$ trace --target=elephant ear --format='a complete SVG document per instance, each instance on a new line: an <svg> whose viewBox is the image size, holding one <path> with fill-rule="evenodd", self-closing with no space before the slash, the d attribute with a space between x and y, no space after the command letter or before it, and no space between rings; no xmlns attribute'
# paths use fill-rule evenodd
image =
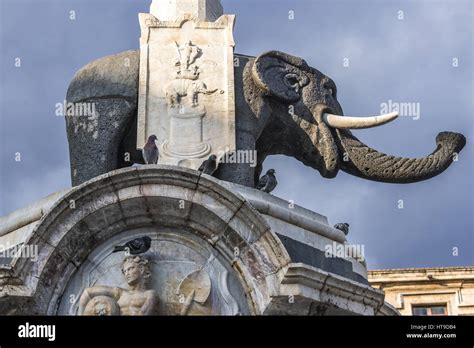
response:
<svg viewBox="0 0 474 348"><path fill-rule="evenodd" d="M266 95L276 97L288 103L296 102L300 99L302 88L309 84L309 79L304 70L308 71L309 68L306 62L300 58L296 57L277 51L270 51L263 54L256 58L252 70L253 78L257 86L263 90Z"/></svg>

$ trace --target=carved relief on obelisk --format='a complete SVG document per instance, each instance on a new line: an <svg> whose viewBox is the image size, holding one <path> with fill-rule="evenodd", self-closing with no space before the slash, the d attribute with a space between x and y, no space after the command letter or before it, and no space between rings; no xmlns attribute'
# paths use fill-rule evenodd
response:
<svg viewBox="0 0 474 348"><path fill-rule="evenodd" d="M160 155L159 164L179 165L197 169L205 158L211 154L220 154L235 150L235 104L234 91L233 28L235 16L222 15L216 21L210 22L219 12L220 4L219 0L197 1L173 0L162 7L166 13L159 14L160 6L151 7L156 15L167 20L163 21L150 14L140 14L141 36L137 147L141 149L150 135L157 135L160 146ZM173 15L178 17L171 20Z"/></svg>
<svg viewBox="0 0 474 348"><path fill-rule="evenodd" d="M199 66L195 64L197 59L202 55L202 50L190 41L188 41L181 45L176 42L177 53L179 57L175 60L175 66L179 67L174 79L165 85L165 93L168 104L169 126L169 139L163 143L163 154L171 158L176 157L187 159L200 158L209 154L211 150L211 145L207 142L203 142L203 129L202 125L203 119L206 115L206 108L199 100L199 94L210 95L215 93L217 89L208 89L206 83L200 79L200 71Z"/></svg>

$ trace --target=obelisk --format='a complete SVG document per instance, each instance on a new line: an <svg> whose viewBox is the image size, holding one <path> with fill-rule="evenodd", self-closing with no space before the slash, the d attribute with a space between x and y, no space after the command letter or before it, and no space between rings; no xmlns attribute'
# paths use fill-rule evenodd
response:
<svg viewBox="0 0 474 348"><path fill-rule="evenodd" d="M220 0L154 0L151 5L150 14L139 14L141 30L137 148L142 148L150 135L157 135L160 148L159 164L177 165L195 169L211 154L221 156L227 151L235 151L235 118L233 38L234 15L224 15Z"/></svg>

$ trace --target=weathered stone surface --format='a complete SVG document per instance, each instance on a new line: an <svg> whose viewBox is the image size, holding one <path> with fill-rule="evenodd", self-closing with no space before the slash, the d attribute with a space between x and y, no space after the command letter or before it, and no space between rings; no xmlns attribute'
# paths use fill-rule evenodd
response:
<svg viewBox="0 0 474 348"><path fill-rule="evenodd" d="M202 21L214 21L223 15L223 8L220 0L197 0L193 1L185 0L153 0L150 9L150 13L160 20L163 21L169 21L187 15L195 16L197 18Z"/></svg>
<svg viewBox="0 0 474 348"><path fill-rule="evenodd" d="M222 16L215 22L201 22L194 17L184 16L167 21L159 21L153 15L141 13L139 17L141 26L139 92L137 126L137 148L142 148L151 135L157 135L160 149L159 164L177 165L197 169L210 154L216 155L220 158L227 152L233 152L235 148L235 116L233 52L234 43L232 34L235 16ZM191 8L198 2L187 2Z"/></svg>
<svg viewBox="0 0 474 348"><path fill-rule="evenodd" d="M466 139L462 134L450 132L443 132L438 134L436 138L437 148L431 155L419 158L404 158L387 155L379 152L369 147L361 142L347 131L337 130L338 134L337 141L339 150L348 154L349 161L343 164L342 169L349 173L357 176L375 181L394 183L410 183L425 180L433 177L441 173L449 167L455 158L455 154L459 154L466 144Z"/></svg>
<svg viewBox="0 0 474 348"><path fill-rule="evenodd" d="M239 193L261 213L283 221L295 226L297 226L317 234L342 243L346 241L345 235L340 231L330 226L329 225L327 217L294 204L289 209L289 202L280 198L242 185L221 181L221 184L231 190Z"/></svg>
<svg viewBox="0 0 474 348"><path fill-rule="evenodd" d="M214 193L215 182L205 175L201 175L198 180L195 172L191 170L181 172L188 177L185 182L182 177L178 180L171 175L162 181L162 185L157 187L155 175L165 176L162 167L150 167L145 171L136 170L126 173L127 181L122 180L123 174L117 174L109 178L113 183L121 204L121 211L109 206L100 209L100 213L87 223L83 222L74 227L82 230L82 240L71 239L46 239L53 245L58 245L59 240L61 251L76 263L76 252L85 242L92 248L100 242L107 239L111 230L128 222L147 225L157 220L153 216L165 217L173 226L189 227L195 230L204 240L209 240L211 244L236 245L242 250L248 246L250 237L244 234L246 228L250 230L250 226L243 228L237 224L233 230L230 226L242 216L253 213L246 205L241 206L242 200L224 190ZM220 180L219 184L233 193L237 193L262 215L271 229L281 239L293 262L303 262L329 272L335 273L366 284L367 271L365 264L350 257L325 258L327 245L332 247L333 243L342 244L346 242L344 234L330 226L326 217L296 205L289 209L287 201L260 191ZM20 243L30 236L37 223L27 229L14 230L0 239L0 243L4 241L10 241L12 246ZM201 223L200 219L204 215L208 216L207 226L212 226L211 230L219 230L224 232L216 240ZM52 205L48 200L34 204L38 209L43 210ZM234 229L242 230L242 238L228 233L227 228L231 233ZM208 206L215 212L214 216L210 216L202 206ZM187 201L191 201L177 210L180 200ZM180 186L190 188L194 194L190 198L187 189ZM80 208L86 209L87 204L83 201ZM146 204L140 197L147 197ZM94 209L98 209L100 205L94 204ZM239 209L237 218L234 209ZM18 220L24 217L18 213ZM62 229L61 223L57 228Z"/></svg>
<svg viewBox="0 0 474 348"><path fill-rule="evenodd" d="M23 208L17 210L7 215L0 218L0 246L1 244L1 237L11 232L32 224L41 219L42 216L46 214L53 204L63 196L68 190L63 190L51 194L46 197Z"/></svg>
<svg viewBox="0 0 474 348"><path fill-rule="evenodd" d="M288 201L265 193L261 191L232 183L221 181L223 186L241 195L255 208L262 214L270 227L279 237L287 250L293 262L301 262L318 268L362 283L367 285L367 269L365 263L350 257L334 257L328 258L326 254L328 245L333 249L334 245L344 245L347 241L343 232L330 226L326 217L296 205L289 206Z"/></svg>
<svg viewBox="0 0 474 348"><path fill-rule="evenodd" d="M396 311L390 310L384 302L384 295L382 291L374 289L369 286L341 277L301 263L293 263L288 266L277 295L272 296L272 300L265 312L266 315L364 315L370 316L383 313L391 315L397 315Z"/></svg>
<svg viewBox="0 0 474 348"><path fill-rule="evenodd" d="M327 272L339 275L345 278L364 284L368 284L367 277L353 271L353 267L354 263L345 259L337 257L333 258L329 258L326 256L324 251L285 236L277 234L284 245L294 263L303 263L307 265L315 267Z"/></svg>
<svg viewBox="0 0 474 348"><path fill-rule="evenodd" d="M123 169L103 175L72 189L61 201L57 202L36 227L25 243L38 246L38 261L25 258L15 259L12 264L16 278L7 275L3 283L11 288L0 295L0 303L7 300L13 294L18 294L24 284L34 292L35 298L30 309L36 313L57 314L60 298L69 304L68 296L64 296L64 292L71 280L74 268L86 267L86 260L96 266L109 259L113 246L142 235L150 235L166 244L155 250L155 256L164 257L173 264L178 261L183 263L183 278L201 267L217 264L222 266L208 269L214 287L221 292L224 303L229 304L235 296L238 306L222 307L213 305L195 313L234 314L240 313L259 314L264 310L272 292L268 287L290 261L288 255L280 241L271 231L263 218L243 199L220 185L217 180L210 177L201 177L199 172L178 167L158 166L145 166L141 168ZM103 285L124 287L124 284L108 283L112 278L118 281L118 273L109 272L111 268L106 263L102 267L110 277ZM201 255L201 261L192 269L186 268L192 252ZM173 310L177 300L173 297L164 314L177 314ZM88 284L79 282L72 292L78 296ZM169 290L163 289L162 298L170 298ZM101 256L97 258L91 256L91 250L96 250ZM171 267L170 272L178 272L180 267ZM118 255L114 254L109 260L116 262ZM161 281L165 281L167 276L162 274ZM85 270L84 279L90 279ZM243 257L251 252L252 258ZM69 205L71 201L75 202L74 208ZM240 281L229 280L236 276ZM228 281L219 274L230 277Z"/></svg>
<svg viewBox="0 0 474 348"><path fill-rule="evenodd" d="M123 166L125 155L120 146L121 142L127 134L128 127L131 126L129 119L136 113L136 104L129 98L113 96L108 97L94 98L88 99L88 103L94 103L95 107L95 115L92 117L67 117L66 121L69 134L69 137L74 139L70 148L70 160L72 179L75 184L83 182L89 179L116 169Z"/></svg>
<svg viewBox="0 0 474 348"><path fill-rule="evenodd" d="M79 102L87 99L113 96L128 97L136 101L138 92L138 71L139 58L136 50L130 50L121 53L101 58L89 63L78 71L71 82L67 94L67 100L70 102Z"/></svg>
<svg viewBox="0 0 474 348"><path fill-rule="evenodd" d="M77 72L68 88L67 103L87 103L94 106L94 114L90 116L66 116L66 125L69 143L71 172L72 182L74 186L86 181L94 177L122 167L129 166L134 162L141 163L141 156L134 147L124 149L124 144L130 143L130 133L136 126L136 121L138 86L138 67L139 59L137 51L128 51L123 53L101 58L89 64ZM130 155L127 159L125 152Z"/></svg>
<svg viewBox="0 0 474 348"><path fill-rule="evenodd" d="M264 200L265 194L259 191L224 182L190 169L171 166L145 166L138 168L122 169L103 175L72 189L50 209L31 234L26 237L25 244L39 246L37 262L23 258L14 259L9 268L0 268L0 313L19 314L65 314L74 315L84 310L87 303L79 310L80 302L70 303L71 298L79 299L87 287L104 286L110 289L129 289L120 271L123 254L111 252L115 246L145 235L152 238L151 248L143 255L151 261L153 283L150 288L155 290L159 299L158 314L174 315L271 314L318 315L351 314L376 315L395 315L396 311L383 304L383 296L366 286L364 265L350 258L326 258L321 255L325 245L332 242L324 226L330 229L325 217L296 206L288 214L283 211L286 201L273 197ZM190 298L189 288L201 282L210 289L209 295L204 302ZM98 298L93 308L112 308L111 300ZM18 298L25 306L15 309L13 298ZM113 295L118 307L127 304ZM294 234L294 239L274 233ZM180 290L188 300L184 301L179 297ZM75 201L75 207L71 209L70 201ZM304 224L299 224L298 219L307 220ZM289 295L294 299L293 303L288 302Z"/></svg>

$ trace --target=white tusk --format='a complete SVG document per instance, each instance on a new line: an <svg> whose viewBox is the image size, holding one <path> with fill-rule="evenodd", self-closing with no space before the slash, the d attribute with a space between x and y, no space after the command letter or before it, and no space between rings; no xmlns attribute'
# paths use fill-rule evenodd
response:
<svg viewBox="0 0 474 348"><path fill-rule="evenodd" d="M345 129L363 129L375 127L383 125L390 122L394 120L398 117L398 112L393 112L388 114L376 116L368 117L349 117L330 114L323 114L323 119L326 124L334 128Z"/></svg>

